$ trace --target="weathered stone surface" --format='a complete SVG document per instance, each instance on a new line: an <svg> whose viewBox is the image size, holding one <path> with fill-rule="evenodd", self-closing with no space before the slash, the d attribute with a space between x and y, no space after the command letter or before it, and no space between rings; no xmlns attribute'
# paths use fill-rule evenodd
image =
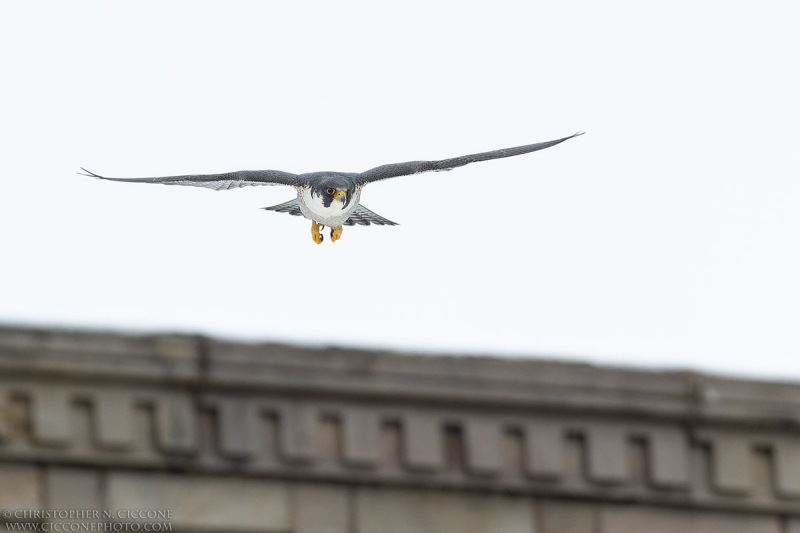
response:
<svg viewBox="0 0 800 533"><path fill-rule="evenodd" d="M199 354L196 338L177 335L147 335L143 336L75 331L26 328L0 328L0 372L35 372L52 376L75 375L84 375L96 378L120 376L126 379L136 378L161 380L166 379L192 381L197 379L199 367Z"/></svg>
<svg viewBox="0 0 800 533"><path fill-rule="evenodd" d="M175 528L183 530L192 528L213 529L221 531L251 531L284 533L290 530L288 485L283 482L225 477L213 477L173 474L133 473L116 472L108 475L108 508L113 511L124 509L170 510L173 514L172 522Z"/></svg>
<svg viewBox="0 0 800 533"><path fill-rule="evenodd" d="M425 471L435 471L444 467L444 454L443 431L440 418L436 414L417 412L410 412L403 419L403 441L404 461L406 466L414 470Z"/></svg>
<svg viewBox="0 0 800 533"><path fill-rule="evenodd" d="M524 440L526 448L526 473L533 478L554 480L560 478L564 471L563 441L564 437L564 427L561 421L542 419L529 422L525 427Z"/></svg>
<svg viewBox="0 0 800 533"><path fill-rule="evenodd" d="M156 398L156 432L159 444L166 453L177 454L191 454L197 449L197 443L196 410L191 397L185 393L163 393Z"/></svg>
<svg viewBox="0 0 800 533"><path fill-rule="evenodd" d="M630 476L628 442L628 429L625 425L604 423L590 425L587 432L588 475L593 482L604 484L617 484L622 483Z"/></svg>
<svg viewBox="0 0 800 533"><path fill-rule="evenodd" d="M515 533L534 533L535 527L532 500L524 497L491 496L471 494L457 494L425 490L407 490L362 488L357 490L356 515L356 532L361 533Z"/></svg>
<svg viewBox="0 0 800 533"><path fill-rule="evenodd" d="M348 407L343 414L343 450L344 460L353 466L368 467L374 466L377 462L379 454L380 438L380 421L378 415L375 411L358 407Z"/></svg>
<svg viewBox="0 0 800 533"><path fill-rule="evenodd" d="M680 373L656 373L624 369L611 369L589 365L560 363L548 361L507 361L485 357L433 357L330 348L323 351L306 348L269 344L258 346L211 341L209 348L209 371L212 379L220 383L294 390L301 387L320 392L333 393L347 391L365 394L388 394L421 396L440 401L482 401L487 404L544 402L551 405L556 400L573 406L582 405L593 409L613 406L635 411L652 409L662 412L683 411L693 397L689 394L696 383Z"/></svg>
<svg viewBox="0 0 800 533"><path fill-rule="evenodd" d="M133 416L134 400L131 392L124 390L109 390L101 389L94 394L94 401L96 432L96 439L99 445L108 448L127 448L133 445Z"/></svg>
<svg viewBox="0 0 800 533"><path fill-rule="evenodd" d="M733 379L719 377L711 375L695 375L695 393L698 398L698 413L719 420L741 420L746 419L754 421L773 419L791 423L796 427L800 420L800 385L796 382L769 382L757 380Z"/></svg>
<svg viewBox="0 0 800 533"><path fill-rule="evenodd" d="M254 455L258 446L256 439L257 428L259 421L258 405L254 402L238 397L220 399L217 403L218 414L219 444L221 453L227 457L241 459L245 459Z"/></svg>
<svg viewBox="0 0 800 533"><path fill-rule="evenodd" d="M8 440L12 432L13 418L12 412L9 404L6 391L0 388L0 445L1 445Z"/></svg>
<svg viewBox="0 0 800 533"><path fill-rule="evenodd" d="M782 533L800 533L800 518L791 518L787 520L785 531L780 532Z"/></svg>
<svg viewBox="0 0 800 533"><path fill-rule="evenodd" d="M279 423L281 444L280 450L283 458L289 462L302 464L313 462L318 456L318 451L315 442L315 436L320 423L319 412L315 406L294 402L288 402L282 409Z"/></svg>
<svg viewBox="0 0 800 533"><path fill-rule="evenodd" d="M33 494L22 489L12 497L61 498L67 485L93 487L99 472L139 471L187 480L240 477L253 482L268 479L331 486L396 488L492 498L510 494L611 503L638 502L711 511L800 516L800 386L723 379L695 374L649 372L545 362L403 355L351 350L239 345L181 336L124 336L0 328L0 465L38 465L43 483ZM541 523L558 523L566 515L555 508Z"/></svg>
<svg viewBox="0 0 800 533"><path fill-rule="evenodd" d="M0 506L7 511L39 509L43 503L41 499L41 489L36 468L30 465L24 465L0 464Z"/></svg>
<svg viewBox="0 0 800 533"><path fill-rule="evenodd" d="M598 533L720 533L781 533L780 520L776 517L707 511L682 510L678 512L668 509L629 505L625 506L607 505L602 508Z"/></svg>
<svg viewBox="0 0 800 533"><path fill-rule="evenodd" d="M776 482L776 488L781 496L789 498L800 498L800 437L794 436L775 439L773 446L773 472Z"/></svg>
<svg viewBox="0 0 800 533"><path fill-rule="evenodd" d="M536 507L539 518L540 529L536 533L597 533L598 515L598 505L593 503L553 500L543 500L538 502Z"/></svg>
<svg viewBox="0 0 800 533"><path fill-rule="evenodd" d="M53 509L96 510L103 510L103 499L101 483L101 475L98 469L63 467L48 467L45 471L44 483L46 491L46 500L48 508Z"/></svg>
<svg viewBox="0 0 800 533"><path fill-rule="evenodd" d="M465 420L464 429L464 436L466 452L466 465L469 472L476 475L491 476L499 473L503 465L503 425L496 420L481 418L474 418Z"/></svg>
<svg viewBox="0 0 800 533"><path fill-rule="evenodd" d="M71 397L68 390L59 388L43 387L34 390L31 399L33 434L37 441L46 446L67 446L71 438Z"/></svg>
<svg viewBox="0 0 800 533"><path fill-rule="evenodd" d="M712 447L712 476L713 488L721 492L731 494L746 494L752 487L752 444L751 437L740 433L724 432L711 432L709 437Z"/></svg>
<svg viewBox="0 0 800 533"><path fill-rule="evenodd" d="M350 488L339 485L298 483L291 486L292 533L348 533L352 531L350 524L350 514L352 507L352 496Z"/></svg>
<svg viewBox="0 0 800 533"><path fill-rule="evenodd" d="M650 482L655 486L659 488L681 489L687 487L689 483L689 444L688 437L682 427L660 427L656 428L649 428L647 432L647 445L649 450Z"/></svg>

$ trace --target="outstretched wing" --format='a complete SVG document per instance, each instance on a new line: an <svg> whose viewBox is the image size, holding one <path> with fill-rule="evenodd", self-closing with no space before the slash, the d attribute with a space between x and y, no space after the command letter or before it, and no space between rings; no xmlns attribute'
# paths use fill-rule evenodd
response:
<svg viewBox="0 0 800 533"><path fill-rule="evenodd" d="M84 172L79 174L106 180L136 183L152 183L170 185L183 185L204 187L215 190L227 190L247 186L270 185L276 185L299 186L302 182L296 174L274 170L241 171L218 174L192 175L139 178L115 178L98 175L81 167Z"/></svg>
<svg viewBox="0 0 800 533"><path fill-rule="evenodd" d="M360 174L356 179L360 185L395 177L433 171L445 171L472 163L477 162L520 155L548 148L584 133L582 131L570 136L555 140L528 145L502 149L437 161L415 161L385 165L374 168Z"/></svg>
<svg viewBox="0 0 800 533"><path fill-rule="evenodd" d="M345 226L363 225L367 226L371 224L380 225L387 225L394 226L398 224L379 215L364 207L363 205L359 204L344 223Z"/></svg>

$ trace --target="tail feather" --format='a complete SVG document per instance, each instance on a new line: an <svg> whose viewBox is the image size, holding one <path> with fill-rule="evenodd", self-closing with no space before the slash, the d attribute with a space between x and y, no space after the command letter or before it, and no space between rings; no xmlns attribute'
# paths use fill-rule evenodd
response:
<svg viewBox="0 0 800 533"><path fill-rule="evenodd" d="M376 225L386 225L393 226L398 224L383 217L373 212L362 205L358 205L343 225L349 226L360 225L368 226L373 224ZM289 201L261 209L290 214L294 216L303 216L297 198Z"/></svg>
<svg viewBox="0 0 800 533"><path fill-rule="evenodd" d="M344 225L351 226L358 224L367 226L371 224L380 225L388 225L393 226L398 224L383 217L373 212L362 205L359 204L350 216L345 222Z"/></svg>
<svg viewBox="0 0 800 533"><path fill-rule="evenodd" d="M273 206L261 208L267 210L271 210L273 211L287 213L294 216L303 216L297 199L296 198L289 201L279 204Z"/></svg>

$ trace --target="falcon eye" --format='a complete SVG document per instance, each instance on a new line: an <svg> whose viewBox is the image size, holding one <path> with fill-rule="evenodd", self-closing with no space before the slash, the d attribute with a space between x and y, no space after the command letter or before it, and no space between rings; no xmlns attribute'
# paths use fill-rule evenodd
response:
<svg viewBox="0 0 800 533"><path fill-rule="evenodd" d="M327 188L326 190L327 194L332 195L334 194L335 190L336 189L331 188Z"/></svg>

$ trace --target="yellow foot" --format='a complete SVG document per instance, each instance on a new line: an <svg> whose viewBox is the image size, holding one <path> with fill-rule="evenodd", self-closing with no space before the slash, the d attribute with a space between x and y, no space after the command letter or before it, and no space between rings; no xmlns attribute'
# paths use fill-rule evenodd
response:
<svg viewBox="0 0 800 533"><path fill-rule="evenodd" d="M335 242L340 239L343 229L342 225L337 228L332 228L330 234L332 243L333 242Z"/></svg>
<svg viewBox="0 0 800 533"><path fill-rule="evenodd" d="M320 231L320 228L325 226L322 226L315 221L312 220L311 230L312 238L316 244L321 244L323 241L323 236Z"/></svg>

